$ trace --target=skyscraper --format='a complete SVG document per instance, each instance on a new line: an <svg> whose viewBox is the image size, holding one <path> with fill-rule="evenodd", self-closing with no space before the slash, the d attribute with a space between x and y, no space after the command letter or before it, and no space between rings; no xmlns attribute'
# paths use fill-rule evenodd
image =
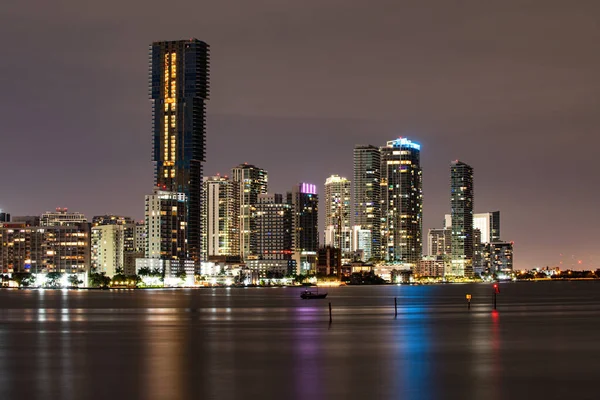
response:
<svg viewBox="0 0 600 400"><path fill-rule="evenodd" d="M256 206L257 244L257 256L263 260L292 260L292 215L291 204L289 204L282 194L259 194Z"/></svg>
<svg viewBox="0 0 600 400"><path fill-rule="evenodd" d="M293 240L293 247L294 257L300 273L304 273L316 267L316 256L319 249L318 208L318 197L315 184L301 183L294 186L291 193L288 193L288 201L292 206Z"/></svg>
<svg viewBox="0 0 600 400"><path fill-rule="evenodd" d="M237 191L239 198L238 203L239 207L238 220L239 243L240 249L239 254L245 260L251 255L255 255L257 251L256 232L255 209L258 199L259 194L267 193L268 187L268 176L267 171L250 164L242 164L232 169L232 178L237 186Z"/></svg>
<svg viewBox="0 0 600 400"><path fill-rule="evenodd" d="M340 248L343 254L350 254L351 248L350 208L351 187L349 179L335 175L333 175L326 179L325 186L325 245Z"/></svg>
<svg viewBox="0 0 600 400"><path fill-rule="evenodd" d="M472 276L473 272L473 256L474 252L473 239L473 206L474 198L473 175L473 167L457 160L451 163L451 218L452 234L451 238L452 242L451 249L452 256L451 265L451 270L447 271L447 275L466 276Z"/></svg>
<svg viewBox="0 0 600 400"><path fill-rule="evenodd" d="M187 226L185 220L188 213L187 207L188 203L184 193L164 191L155 189L154 194L146 196L145 224L146 240L145 258L136 259L136 270L138 271L142 268L158 269L162 272L163 276L171 278L182 272L191 275L197 267L194 261L188 258L186 236L187 238Z"/></svg>
<svg viewBox="0 0 600 400"><path fill-rule="evenodd" d="M422 184L422 172L420 164L420 145L405 138L388 141L386 146L380 148L381 156L381 214L384 256L387 261L402 263L412 268L416 266L422 257L422 209L423 205Z"/></svg>
<svg viewBox="0 0 600 400"><path fill-rule="evenodd" d="M226 256L239 255L239 234L237 228L239 209L238 200L237 185L226 176L204 177L203 192L202 211L203 221L203 232L202 259L205 260L212 256Z"/></svg>
<svg viewBox="0 0 600 400"><path fill-rule="evenodd" d="M155 164L155 184L162 190L170 192L183 193L188 200L187 213L184 220L187 225L187 256L195 262L200 261L201 237L201 199L203 168L205 157L205 103L209 95L209 45L197 39L154 42L150 47L150 96L153 112L153 160Z"/></svg>
<svg viewBox="0 0 600 400"><path fill-rule="evenodd" d="M381 196L380 177L381 160L379 148L371 145L359 145L354 148L354 156L353 167L354 173L353 196L353 220L352 225L361 227L357 229L370 231L371 243L369 252L372 256L377 258L381 257L380 223L381 217Z"/></svg>

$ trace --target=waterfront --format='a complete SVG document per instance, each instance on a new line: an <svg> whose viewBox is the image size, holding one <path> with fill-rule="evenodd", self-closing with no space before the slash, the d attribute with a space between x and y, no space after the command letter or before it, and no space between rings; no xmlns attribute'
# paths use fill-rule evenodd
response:
<svg viewBox="0 0 600 400"><path fill-rule="evenodd" d="M600 366L600 282L535 282L501 284L497 312L491 312L492 288L491 284L466 284L417 286L329 287L327 300L304 301L299 298L300 288L75 291L59 290L1 290L0 295L0 387L2 399L133 399L244 398L343 399L389 398L412 399L467 399L596 398L596 376ZM465 296L469 292L473 297L471 311L467 311ZM328 302L333 305L333 323L329 325ZM398 317L394 318L394 297L398 298Z"/></svg>

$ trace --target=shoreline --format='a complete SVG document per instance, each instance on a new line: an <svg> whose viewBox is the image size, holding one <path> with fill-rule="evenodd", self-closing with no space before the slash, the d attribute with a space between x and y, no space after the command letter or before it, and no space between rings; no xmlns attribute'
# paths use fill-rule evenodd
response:
<svg viewBox="0 0 600 400"><path fill-rule="evenodd" d="M274 288L296 288L319 287L325 290L330 288L351 287L375 287L380 286L384 287L391 286L421 286L467 284L517 283L559 282L582 281L600 281L600 278L564 278L562 279L537 279L513 280L486 282L482 281L460 282L423 282L401 283L367 284L344 284L337 286L299 285L234 285L226 286L222 285L208 286L165 287L106 287L102 288L96 287L67 287L61 288L39 287L0 287L0 289L11 290L61 290L86 291L137 290L181 290L204 289L235 289Z"/></svg>

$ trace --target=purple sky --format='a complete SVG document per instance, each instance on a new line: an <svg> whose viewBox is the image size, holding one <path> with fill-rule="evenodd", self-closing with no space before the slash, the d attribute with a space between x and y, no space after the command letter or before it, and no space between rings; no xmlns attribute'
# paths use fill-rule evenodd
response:
<svg viewBox="0 0 600 400"><path fill-rule="evenodd" d="M0 208L14 215L37 214L61 205L91 215L113 213L143 217L143 196L152 189L150 104L148 98L148 45L153 41L196 37L211 44L211 99L208 105L207 174L229 174L232 166L247 161L268 170L272 192L285 192L297 181L317 183L321 194L325 178L332 173L352 177L352 149L355 144L380 144L403 135L422 144L425 228L441 227L444 213L449 212L449 162L457 158L475 167L475 212L501 210L503 239L515 241L515 268L551 265L600 268L599 224L600 170L596 155L600 146L600 51L599 1L556 1L366 1L331 0L288 2L274 0L132 1L21 0L5 2L0 13L0 35L3 39L0 71L1 168L3 175Z"/></svg>

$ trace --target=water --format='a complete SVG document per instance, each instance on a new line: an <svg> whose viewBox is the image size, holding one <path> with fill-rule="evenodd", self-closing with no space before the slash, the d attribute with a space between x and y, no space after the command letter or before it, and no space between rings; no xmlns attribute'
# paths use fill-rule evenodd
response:
<svg viewBox="0 0 600 400"><path fill-rule="evenodd" d="M348 287L327 289L327 300L300 300L298 288L219 289L120 291L0 290L0 399L388 399L599 399L597 377L600 370L600 282L501 283L497 312L491 312L492 292L491 284L420 286ZM472 309L467 311L465 293L473 294ZM333 323L329 325L328 302L333 305ZM394 318L394 297L398 297L398 317Z"/></svg>

